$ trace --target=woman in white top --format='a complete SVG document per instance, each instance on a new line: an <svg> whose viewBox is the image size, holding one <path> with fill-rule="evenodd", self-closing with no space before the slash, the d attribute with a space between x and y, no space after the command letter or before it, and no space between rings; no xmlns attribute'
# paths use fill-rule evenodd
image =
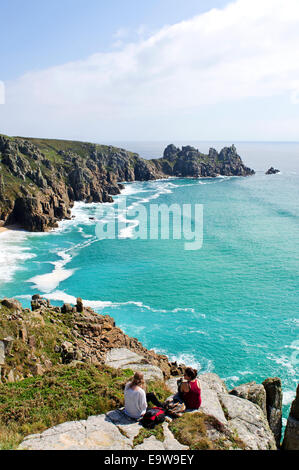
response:
<svg viewBox="0 0 299 470"><path fill-rule="evenodd" d="M156 397L153 393L146 394L145 389L144 375L140 372L136 372L134 376L132 381L126 384L124 393L125 401L125 413L130 417L137 420L143 416L147 410L148 406L147 402L150 401L156 406L163 407L163 406Z"/></svg>

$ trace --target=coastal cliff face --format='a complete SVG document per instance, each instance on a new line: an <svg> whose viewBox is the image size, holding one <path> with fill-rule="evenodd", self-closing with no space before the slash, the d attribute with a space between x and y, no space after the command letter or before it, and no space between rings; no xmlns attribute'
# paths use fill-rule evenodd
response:
<svg viewBox="0 0 299 470"><path fill-rule="evenodd" d="M9 137L0 135L0 224L16 224L29 231L45 231L57 226L57 222L71 217L71 209L75 201L96 202L113 202L113 195L119 194L122 187L121 182L146 181L174 176L189 177L214 177L218 175L237 176L251 175L255 172L244 165L234 146L222 150L219 154L212 148L207 156L190 146L179 149L172 145L166 148L163 158L148 161L141 158L136 154L116 147L71 141Z"/></svg>
<svg viewBox="0 0 299 470"><path fill-rule="evenodd" d="M284 450L299 450L299 384L297 387L296 396L292 404L290 414L288 419L284 438L283 445Z"/></svg>
<svg viewBox="0 0 299 470"><path fill-rule="evenodd" d="M36 375L41 375L56 365L63 364L68 364L74 361L102 365L110 361L113 367L113 355L110 351L116 348L129 350L132 354L140 355L144 358L143 363L158 367L162 371L161 378L168 378L172 375L177 375L184 370L175 363L170 363L166 356L157 354L153 351L148 351L136 338L132 338L126 335L116 326L113 317L97 315L90 307L83 307L82 301L78 298L76 307L65 303L62 307L54 307L46 300L35 294L32 299L32 311L22 308L21 304L16 300L5 299L0 302L0 347L6 354L1 358L0 352L0 377L2 382L11 383ZM116 369L127 362L115 363Z"/></svg>

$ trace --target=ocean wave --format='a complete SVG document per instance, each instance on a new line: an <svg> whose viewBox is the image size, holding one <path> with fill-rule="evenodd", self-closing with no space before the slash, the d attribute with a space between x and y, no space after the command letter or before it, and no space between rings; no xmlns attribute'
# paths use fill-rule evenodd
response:
<svg viewBox="0 0 299 470"><path fill-rule="evenodd" d="M114 197L114 203L95 203L75 202L71 212L72 218L69 220L63 220L58 223L58 228L54 229L56 234L62 234L71 231L76 227L80 225L87 226L94 226L98 223L104 223L108 221L102 218L102 213L103 207L108 206L114 209L118 210L117 206L122 199L134 195L135 202L123 210L119 210L117 216L120 221L129 225L120 231L119 238L133 238L134 234L133 231L138 226L139 221L127 219L126 216L128 212L138 205L146 204L151 201L157 199L163 194L168 194L172 192L170 188L174 186L169 180L156 180L153 182L146 182L149 186L144 188L144 183L137 182L126 184L125 188L121 190L121 194ZM89 238L92 236L84 233L83 227L79 227L78 230L84 238ZM144 193L152 193L151 195L144 197Z"/></svg>
<svg viewBox="0 0 299 470"><path fill-rule="evenodd" d="M74 269L67 269L69 270L64 269L65 262L61 261L56 262L52 262L56 266L52 272L46 274L34 276L27 281L33 284L32 289L36 289L41 292L46 293L51 291L59 286L59 284L73 275L75 271Z"/></svg>
<svg viewBox="0 0 299 470"><path fill-rule="evenodd" d="M287 390L283 391L283 404L284 406L288 406L292 404L292 403L295 398L296 394L295 390Z"/></svg>
<svg viewBox="0 0 299 470"><path fill-rule="evenodd" d="M214 372L214 366L213 361L209 359L203 358L199 361L193 354L187 353L182 353L178 354L168 354L168 356L171 362L176 362L179 364L184 364L195 369L201 374Z"/></svg>
<svg viewBox="0 0 299 470"><path fill-rule="evenodd" d="M223 379L225 382L229 382L229 383L234 385L235 384L241 379L237 376L228 376L230 377L226 377Z"/></svg>
<svg viewBox="0 0 299 470"><path fill-rule="evenodd" d="M54 270L52 272L39 275L33 277L26 281L33 284L32 289L36 289L44 293L49 293L58 287L60 283L71 277L75 273L76 269L65 269L65 266L71 262L74 256L78 255L78 254L82 249L87 247L94 243L100 241L95 237L82 243L77 244L65 250L60 250L55 253L62 259L55 261L49 261L49 264L52 264L54 266Z"/></svg>
<svg viewBox="0 0 299 470"><path fill-rule="evenodd" d="M296 376L297 374L295 368L296 368L296 365L292 363L291 357L289 356L281 355L283 356L277 356L271 353L266 358L272 361L286 369L291 376Z"/></svg>
<svg viewBox="0 0 299 470"><path fill-rule="evenodd" d="M36 255L30 252L30 248L23 245L28 237L27 233L22 231L8 231L0 234L0 263L1 267L0 274L0 283L6 283L12 281L16 272L23 269L23 263L28 260L36 257Z"/></svg>
<svg viewBox="0 0 299 470"><path fill-rule="evenodd" d="M99 310L107 308L117 308L130 305L146 310L156 313L172 314L180 312L189 312L193 313L197 315L203 316L205 315L197 313L193 308L177 308L168 310L166 309L159 309L153 308L138 301L115 302L111 301L103 300L88 300L83 300L84 305L88 306L95 309ZM63 291L58 290L51 292L47 292L44 297L49 300L58 301L75 305L76 303L76 297L68 294Z"/></svg>

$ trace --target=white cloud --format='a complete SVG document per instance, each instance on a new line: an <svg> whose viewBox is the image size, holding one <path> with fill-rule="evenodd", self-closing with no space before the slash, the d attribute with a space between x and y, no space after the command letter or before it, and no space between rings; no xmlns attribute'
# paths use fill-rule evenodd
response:
<svg viewBox="0 0 299 470"><path fill-rule="evenodd" d="M298 60L299 40L299 0L239 0L220 10L216 9L171 26L166 26L145 40L125 44L119 49L112 52L96 54L83 60L39 71L33 71L8 84L6 96L8 123L19 119L25 109L27 118L32 124L48 117L51 126L55 122L69 130L72 126L81 126L82 131L91 120L142 119L148 114L158 116L171 112L178 113L208 105L255 97L270 97L289 93L290 104L298 102L299 82L299 64ZM128 32L124 28L116 33L115 38L123 39Z"/></svg>

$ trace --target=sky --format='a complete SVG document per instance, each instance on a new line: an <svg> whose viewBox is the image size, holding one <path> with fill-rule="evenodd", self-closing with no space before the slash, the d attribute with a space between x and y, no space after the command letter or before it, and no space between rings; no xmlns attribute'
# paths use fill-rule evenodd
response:
<svg viewBox="0 0 299 470"><path fill-rule="evenodd" d="M299 117L299 4L298 0L149 0L142 2L135 0L43 0L1 0L0 52L0 134L87 140L97 142L169 140L298 141Z"/></svg>

